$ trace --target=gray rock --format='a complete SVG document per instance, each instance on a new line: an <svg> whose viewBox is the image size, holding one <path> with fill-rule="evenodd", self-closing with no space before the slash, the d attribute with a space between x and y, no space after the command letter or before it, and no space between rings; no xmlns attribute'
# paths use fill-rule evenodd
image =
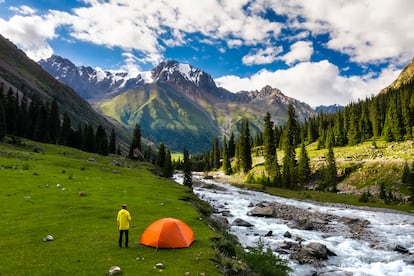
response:
<svg viewBox="0 0 414 276"><path fill-rule="evenodd" d="M316 242L311 242L302 247L301 252L307 255L315 258L319 260L327 260L329 256L336 256L336 254L330 250L324 245Z"/></svg>
<svg viewBox="0 0 414 276"><path fill-rule="evenodd" d="M233 222L232 225L236 226L249 227L253 227L254 225L240 218L236 218Z"/></svg>

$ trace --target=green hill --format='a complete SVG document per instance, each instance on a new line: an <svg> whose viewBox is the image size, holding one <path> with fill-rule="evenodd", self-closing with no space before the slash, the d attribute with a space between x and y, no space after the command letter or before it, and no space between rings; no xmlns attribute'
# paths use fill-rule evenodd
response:
<svg viewBox="0 0 414 276"><path fill-rule="evenodd" d="M188 197L187 188L167 179L154 176L150 171L152 167L148 164L131 162L119 156L104 157L61 146L42 144L24 140L24 145L19 146L0 143L0 207L2 211L0 215L0 235L1 275L106 275L109 268L114 265L121 266L122 275L153 275L161 272L167 275L183 275L188 272L192 275L220 275L213 260L214 254L211 238L217 236L200 217L196 210L189 202L181 199ZM186 249L157 250L137 244L141 234L151 222L164 217L173 217L183 220L193 229L196 239L190 248ZM130 231L130 249L118 248L117 239L116 215L122 203L128 203L133 225ZM155 264L160 262L166 266L162 272L154 268ZM41 241L48 235L52 235L55 240L47 242Z"/></svg>

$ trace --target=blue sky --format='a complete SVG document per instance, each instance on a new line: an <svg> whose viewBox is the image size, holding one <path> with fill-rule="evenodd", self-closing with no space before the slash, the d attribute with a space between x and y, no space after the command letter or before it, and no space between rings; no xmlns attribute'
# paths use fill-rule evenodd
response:
<svg viewBox="0 0 414 276"><path fill-rule="evenodd" d="M344 104L376 94L395 79L404 66L410 62L414 55L414 0L360 0L356 1L330 0L303 1L299 0L206 0L202 1L184 0L76 0L72 1L50 0L0 0L0 33L14 43L33 59L38 60L55 54L70 59L77 65L87 65L107 70L128 71L132 74L149 71L162 60L171 59L190 64L211 74L218 85L234 92L245 90L259 90L266 85L278 88L285 94L314 106L334 104Z"/></svg>

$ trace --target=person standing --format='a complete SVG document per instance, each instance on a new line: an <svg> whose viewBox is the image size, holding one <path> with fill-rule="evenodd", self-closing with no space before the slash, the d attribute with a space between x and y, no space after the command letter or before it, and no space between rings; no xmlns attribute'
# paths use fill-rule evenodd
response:
<svg viewBox="0 0 414 276"><path fill-rule="evenodd" d="M128 207L127 204L122 204L122 209L118 212L117 219L117 224L119 231L119 245L120 249L122 247L122 243L123 235L125 235L125 247L128 247L129 235L129 229L131 220L131 216L128 210L127 211Z"/></svg>

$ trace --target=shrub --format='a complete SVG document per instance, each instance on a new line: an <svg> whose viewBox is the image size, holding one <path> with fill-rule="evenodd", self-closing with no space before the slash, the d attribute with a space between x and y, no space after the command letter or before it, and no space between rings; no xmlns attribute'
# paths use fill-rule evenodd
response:
<svg viewBox="0 0 414 276"><path fill-rule="evenodd" d="M250 268L255 271L258 275L269 276L278 276L289 275L290 268L288 266L286 260L281 259L274 255L270 248L265 249L263 243L260 239L257 246L258 247L250 249L250 251L245 254L245 259Z"/></svg>

